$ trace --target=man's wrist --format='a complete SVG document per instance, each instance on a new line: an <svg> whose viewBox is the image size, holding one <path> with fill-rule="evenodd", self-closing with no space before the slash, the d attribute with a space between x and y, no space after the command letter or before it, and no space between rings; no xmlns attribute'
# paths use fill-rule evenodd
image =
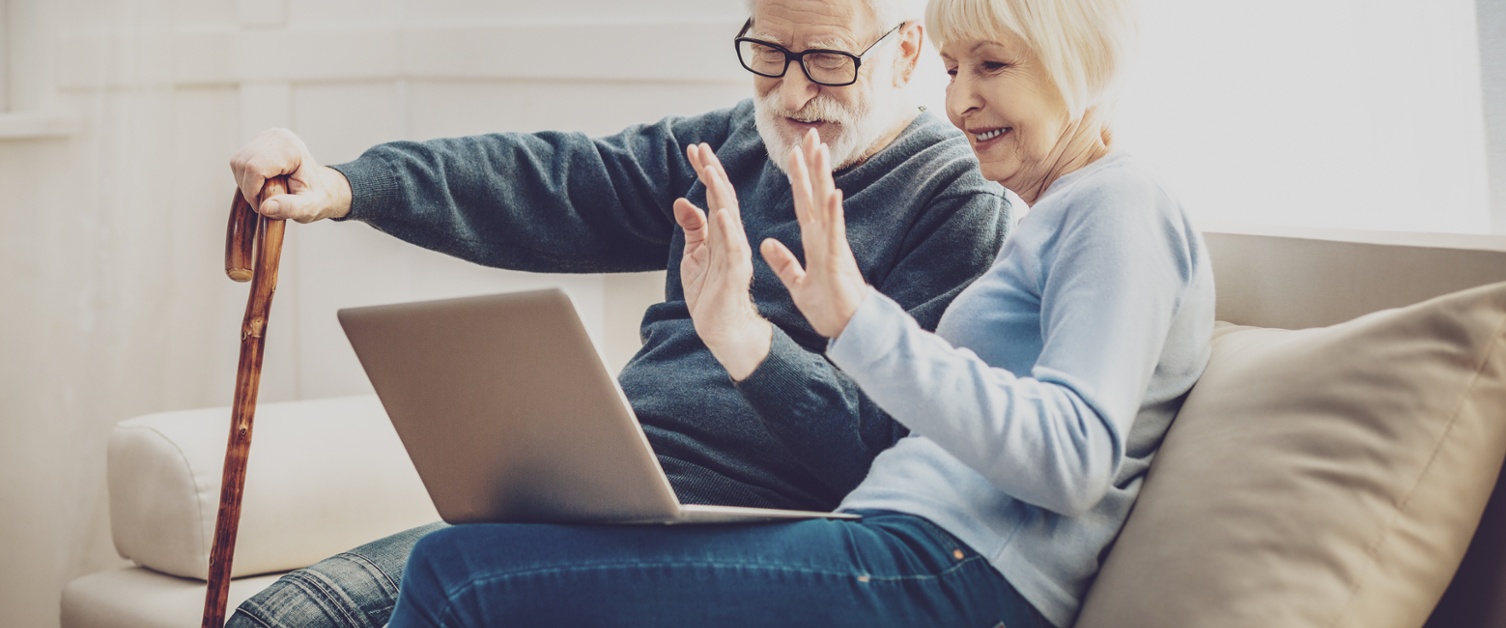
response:
<svg viewBox="0 0 1506 628"><path fill-rule="evenodd" d="M329 182L329 190L331 206L329 219L342 219L348 216L352 207L353 195L351 184L344 173L328 166L321 166Z"/></svg>
<svg viewBox="0 0 1506 628"><path fill-rule="evenodd" d="M728 372L729 376L735 381L741 381L752 375L769 355L772 344L772 324L763 318L759 318L750 325L748 331L717 350L713 350L713 354Z"/></svg>

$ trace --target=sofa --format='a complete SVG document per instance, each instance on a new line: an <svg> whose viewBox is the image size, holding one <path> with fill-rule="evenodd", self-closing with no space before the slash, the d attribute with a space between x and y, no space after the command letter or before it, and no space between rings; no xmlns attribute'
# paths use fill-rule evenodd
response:
<svg viewBox="0 0 1506 628"><path fill-rule="evenodd" d="M1142 496L1089 593L1077 626L1369 626L1506 627L1506 483L1499 483L1506 446L1506 294L1506 275L1506 237L1220 226L1205 232L1216 275L1219 327L1208 371L1195 388L1144 482ZM232 607L289 571L357 545L438 518L384 413L373 396L265 404L258 411L230 597ZM111 434L107 473L115 548L135 566L85 575L67 584L60 604L63 628L189 626L199 623L229 412L227 407L157 413L122 421Z"/></svg>

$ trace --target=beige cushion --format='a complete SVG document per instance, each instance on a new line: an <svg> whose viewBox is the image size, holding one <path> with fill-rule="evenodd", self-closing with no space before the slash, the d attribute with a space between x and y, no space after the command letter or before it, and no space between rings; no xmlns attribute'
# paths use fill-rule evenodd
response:
<svg viewBox="0 0 1506 628"><path fill-rule="evenodd" d="M381 404L374 396L263 404L256 412L232 573L235 577L295 569L384 536L439 519ZM152 414L119 423L111 434L108 450L108 479L112 533L117 551L124 557L163 573L201 579L207 578L208 552L214 533L230 419L228 407Z"/></svg>
<svg viewBox="0 0 1506 628"><path fill-rule="evenodd" d="M1154 463L1142 495L1084 604L1078 627L1358 627L1420 627L1442 594L1470 541L1506 451L1506 283L1451 294L1407 308L1379 312L1330 327L1296 331L1220 326L1208 369L1190 395Z"/></svg>
<svg viewBox="0 0 1506 628"><path fill-rule="evenodd" d="M60 628L194 628L201 625L206 586L204 581L169 576L139 567L98 572L71 581L62 591ZM227 615L233 612L242 602L274 583L281 574L232 579L227 596Z"/></svg>

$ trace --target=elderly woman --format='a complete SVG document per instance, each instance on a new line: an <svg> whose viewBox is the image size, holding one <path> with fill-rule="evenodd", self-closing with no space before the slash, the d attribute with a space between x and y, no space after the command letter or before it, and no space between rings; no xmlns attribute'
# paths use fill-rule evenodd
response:
<svg viewBox="0 0 1506 628"><path fill-rule="evenodd" d="M761 252L814 328L830 340L827 356L912 434L878 457L865 481L845 499L841 509L863 515L860 521L814 520L778 524L668 528L525 525L458 526L421 540L406 573L392 625L725 625L1066 626L1072 623L1102 558L1125 520L1153 454L1209 356L1214 289L1203 244L1178 203L1130 157L1110 149L1108 122L1114 84L1133 27L1126 0L931 0L926 16L951 78L947 94L947 116L968 136L983 173L1034 204L988 272L955 299L934 334L925 332L897 305L865 284L846 241L840 191L834 186L830 153L812 130L786 164L800 222L804 262L778 241L763 241ZM708 189L709 215L681 200L675 210L689 242L704 242L706 272L685 282L751 273L751 249L737 219L735 195L710 149L694 145L686 152Z"/></svg>

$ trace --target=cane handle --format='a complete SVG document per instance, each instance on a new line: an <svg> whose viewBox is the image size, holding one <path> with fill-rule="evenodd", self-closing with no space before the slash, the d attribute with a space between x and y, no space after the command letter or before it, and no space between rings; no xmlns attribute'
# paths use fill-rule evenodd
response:
<svg viewBox="0 0 1506 628"><path fill-rule="evenodd" d="M225 270L228 277L237 282L249 282L253 276L255 247L259 234L260 217L238 190L233 197L227 228L225 250ZM287 187L285 177L275 177L265 182L260 200L286 193Z"/></svg>

